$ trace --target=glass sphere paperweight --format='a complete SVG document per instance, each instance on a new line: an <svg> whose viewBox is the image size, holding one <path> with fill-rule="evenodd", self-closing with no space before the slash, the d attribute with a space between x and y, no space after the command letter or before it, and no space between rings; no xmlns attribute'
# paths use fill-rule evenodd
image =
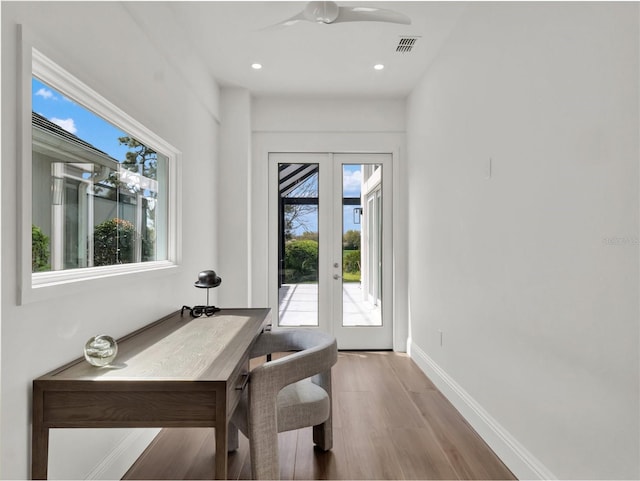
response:
<svg viewBox="0 0 640 481"><path fill-rule="evenodd" d="M105 335L98 335L89 339L85 345L84 350L85 359L91 364L98 367L109 365L116 357L118 349L116 341L112 337Z"/></svg>

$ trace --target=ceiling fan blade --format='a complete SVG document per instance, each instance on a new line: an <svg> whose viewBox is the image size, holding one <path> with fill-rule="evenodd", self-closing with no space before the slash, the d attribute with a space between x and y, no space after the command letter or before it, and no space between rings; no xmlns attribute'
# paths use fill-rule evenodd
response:
<svg viewBox="0 0 640 481"><path fill-rule="evenodd" d="M391 10L371 7L360 6L356 7L340 7L338 16L332 23L350 22L359 21L369 21L393 23L409 25L411 24L410 18L399 12Z"/></svg>
<svg viewBox="0 0 640 481"><path fill-rule="evenodd" d="M299 22L304 21L308 21L303 12L301 12L296 15L288 19L283 21L276 24L261 28L257 31L266 31L279 29L291 26Z"/></svg>

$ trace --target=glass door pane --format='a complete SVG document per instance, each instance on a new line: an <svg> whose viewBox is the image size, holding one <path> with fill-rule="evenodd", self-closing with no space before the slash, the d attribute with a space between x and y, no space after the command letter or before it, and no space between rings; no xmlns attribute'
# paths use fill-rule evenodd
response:
<svg viewBox="0 0 640 481"><path fill-rule="evenodd" d="M318 312L319 298L319 238L318 234L319 216L319 163L278 163L278 211L279 215L278 230L278 326L319 326Z"/></svg>
<svg viewBox="0 0 640 481"><path fill-rule="evenodd" d="M380 186L382 165L376 164L342 164L342 266L342 327L373 326L382 326L378 284L380 248L379 239L378 205L375 200L375 195L370 193L376 189L381 192Z"/></svg>

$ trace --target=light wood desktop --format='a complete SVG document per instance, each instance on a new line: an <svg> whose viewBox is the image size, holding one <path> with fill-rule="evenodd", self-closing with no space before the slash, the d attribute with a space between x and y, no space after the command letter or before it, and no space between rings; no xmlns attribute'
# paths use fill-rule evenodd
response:
<svg viewBox="0 0 640 481"><path fill-rule="evenodd" d="M270 321L270 309L224 309L212 316L192 318L186 310L183 317L178 311L118 340L118 355L110 367L96 368L80 358L33 381L32 479L47 479L49 428L138 428L161 427L214 427L216 447L215 466L216 479L227 479L227 445L228 423L248 379L250 347Z"/></svg>

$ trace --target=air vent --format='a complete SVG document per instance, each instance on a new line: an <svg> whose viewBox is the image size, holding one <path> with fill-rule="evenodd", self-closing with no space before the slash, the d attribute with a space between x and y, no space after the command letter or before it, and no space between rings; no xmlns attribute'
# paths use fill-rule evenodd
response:
<svg viewBox="0 0 640 481"><path fill-rule="evenodd" d="M401 37L398 44L396 48L396 52L403 53L408 53L412 51L420 37L415 36L413 37Z"/></svg>

